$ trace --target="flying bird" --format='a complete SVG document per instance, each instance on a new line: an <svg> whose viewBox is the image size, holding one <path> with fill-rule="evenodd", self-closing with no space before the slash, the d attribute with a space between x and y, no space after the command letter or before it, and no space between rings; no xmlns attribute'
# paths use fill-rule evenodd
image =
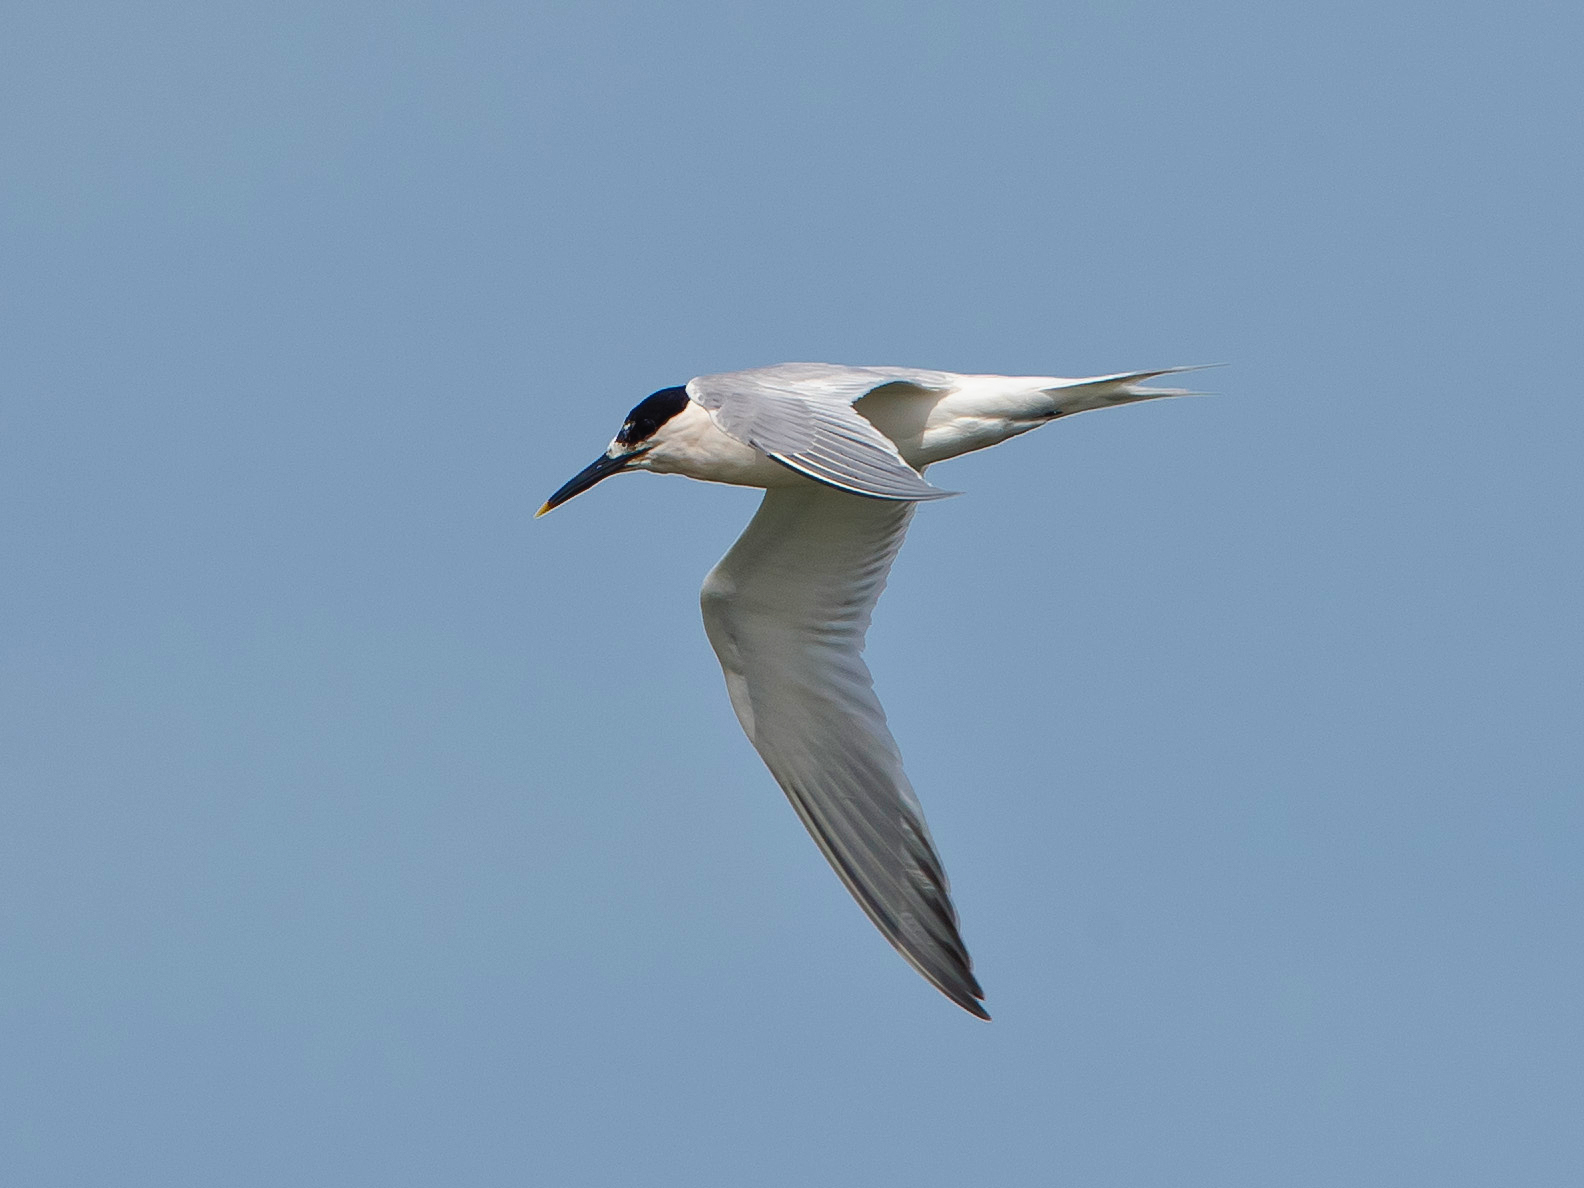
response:
<svg viewBox="0 0 1584 1188"><path fill-rule="evenodd" d="M766 489L763 500L744 533L706 577L701 595L704 624L741 726L837 874L880 932L918 972L959 1007L988 1020L943 869L861 654L872 612L918 503L953 495L922 477L929 465L994 445L1074 413L1191 392L1143 383L1188 367L1075 379L958 374L921 369L790 363L703 376L655 392L633 408L605 452L549 497L536 519L613 474L641 470Z"/></svg>

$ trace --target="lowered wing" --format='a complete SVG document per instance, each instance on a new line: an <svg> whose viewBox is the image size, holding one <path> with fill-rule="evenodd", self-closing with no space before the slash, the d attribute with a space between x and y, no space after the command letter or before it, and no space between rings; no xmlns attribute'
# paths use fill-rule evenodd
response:
<svg viewBox="0 0 1584 1188"><path fill-rule="evenodd" d="M706 579L701 597L706 631L723 669L732 704L746 733L838 875L881 932L924 977L965 1010L988 1020L958 927L948 883L861 655L872 611L912 517L913 503L861 499L820 486L770 489L746 531Z"/></svg>
<svg viewBox="0 0 1584 1188"><path fill-rule="evenodd" d="M784 364L772 367L695 377L686 387L689 397L708 411L720 430L788 467L829 486L875 499L918 501L940 498L953 494L933 486L903 460L895 445L852 407L853 402L878 387L898 382L925 388L949 388L954 377L944 373L905 369L885 369L816 364Z"/></svg>

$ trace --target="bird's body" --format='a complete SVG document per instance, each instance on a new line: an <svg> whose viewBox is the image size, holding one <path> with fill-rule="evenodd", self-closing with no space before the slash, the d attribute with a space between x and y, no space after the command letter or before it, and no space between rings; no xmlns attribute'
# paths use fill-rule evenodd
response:
<svg viewBox="0 0 1584 1188"><path fill-rule="evenodd" d="M951 495L926 483L921 471L934 463L994 445L1068 414L1184 392L1142 385L1166 370L1081 379L958 374L914 369L785 364L748 371L696 377L685 386L661 390L635 407L606 453L552 496L540 515L619 470L644 469L708 481L766 488L766 497L741 538L707 577L701 594L706 633L721 663L730 699L741 725L841 879L884 935L915 968L958 1005L986 1019L940 862L861 656L868 621L917 503Z"/></svg>
<svg viewBox="0 0 1584 1188"><path fill-rule="evenodd" d="M1145 389L1146 395L1135 394L1138 381L1164 372L1075 380L1047 377L969 375L901 368L862 368L820 364L788 364L696 379L688 385L690 400L666 425L666 437L632 464L632 468L679 474L707 481L766 488L799 485L801 477L750 444L722 429L716 416L691 397L694 390L760 388L792 393L831 393L830 399L843 401L893 445L905 463L915 469L1000 443L1075 411L1175 393ZM848 384L865 385L857 399L847 399Z"/></svg>

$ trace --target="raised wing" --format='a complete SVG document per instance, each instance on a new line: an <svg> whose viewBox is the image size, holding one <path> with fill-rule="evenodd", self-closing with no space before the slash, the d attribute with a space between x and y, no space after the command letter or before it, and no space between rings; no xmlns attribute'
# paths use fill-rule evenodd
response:
<svg viewBox="0 0 1584 1188"><path fill-rule="evenodd" d="M730 699L743 728L836 872L881 932L916 969L959 1006L988 1020L957 924L947 880L861 655L870 616L913 513L913 503L878 502L819 487L770 489L746 531L706 579L701 597L706 631L724 671Z"/></svg>
<svg viewBox="0 0 1584 1188"><path fill-rule="evenodd" d="M918 501L941 498L955 493L935 488L903 460L895 445L852 407L854 401L878 387L899 382L926 388L947 388L955 377L938 372L793 363L764 368L696 377L686 386L689 397L706 409L723 432L810 478L839 489L877 499Z"/></svg>

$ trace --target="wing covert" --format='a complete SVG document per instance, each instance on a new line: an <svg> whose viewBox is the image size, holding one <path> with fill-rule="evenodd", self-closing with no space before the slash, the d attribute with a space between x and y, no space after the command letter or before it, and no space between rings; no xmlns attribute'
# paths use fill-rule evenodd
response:
<svg viewBox="0 0 1584 1188"><path fill-rule="evenodd" d="M950 387L950 375L909 369L886 369L803 363L694 377L687 386L688 396L708 411L722 432L763 452L780 463L826 485L871 498L918 502L955 494L930 485L901 456L895 445L851 406L855 401L879 386L902 382L925 388Z"/></svg>
<svg viewBox="0 0 1584 1188"><path fill-rule="evenodd" d="M884 936L927 979L962 1008L987 1019L949 895L949 886L861 654L870 617L912 516L913 503L861 499L820 487L770 489L746 531L706 579L701 597L706 631L724 671L730 699L744 730L838 875Z"/></svg>

